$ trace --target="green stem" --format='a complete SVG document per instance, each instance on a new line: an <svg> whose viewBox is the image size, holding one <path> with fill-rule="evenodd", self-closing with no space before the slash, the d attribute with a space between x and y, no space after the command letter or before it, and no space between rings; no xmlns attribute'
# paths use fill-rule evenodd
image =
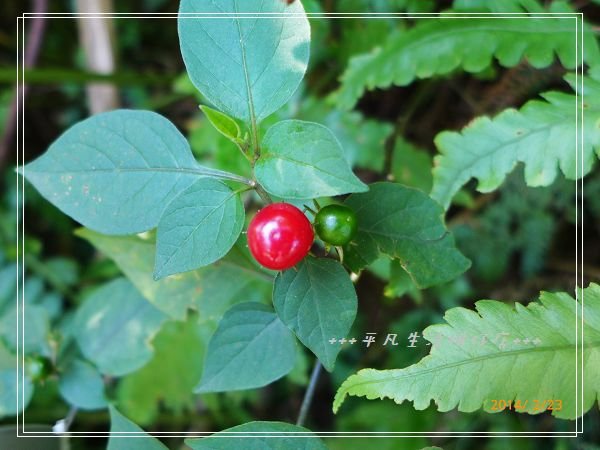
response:
<svg viewBox="0 0 600 450"><path fill-rule="evenodd" d="M171 85L177 76L174 74L143 74L132 72L119 72L112 74L102 74L77 70L73 70L58 68L36 68L32 69L25 69L23 73L26 84L63 84L67 83L82 84L86 84L92 82L103 82L118 85ZM0 83L15 83L15 68L10 67L0 69Z"/></svg>
<svg viewBox="0 0 600 450"><path fill-rule="evenodd" d="M251 120L251 132L252 144L254 156L254 160L258 159L260 155L260 151L257 125L255 116L252 113Z"/></svg>
<svg viewBox="0 0 600 450"><path fill-rule="evenodd" d="M306 205L304 205L305 210L309 212L314 216L318 215L317 214L317 212L313 209L310 207Z"/></svg>
<svg viewBox="0 0 600 450"><path fill-rule="evenodd" d="M270 196L262 187L258 182L253 182L255 186L253 186L255 190L259 196L265 203L265 204L269 204L273 203L273 202Z"/></svg>
<svg viewBox="0 0 600 450"><path fill-rule="evenodd" d="M304 423L311 403L314 396L314 393L322 367L321 363L317 360L313 369L311 376L310 381L304 396L296 423L297 426L302 426Z"/></svg>

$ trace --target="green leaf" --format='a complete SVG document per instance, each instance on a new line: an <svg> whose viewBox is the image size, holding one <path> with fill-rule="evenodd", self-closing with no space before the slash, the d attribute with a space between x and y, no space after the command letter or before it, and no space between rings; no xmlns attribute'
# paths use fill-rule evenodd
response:
<svg viewBox="0 0 600 450"><path fill-rule="evenodd" d="M204 105L200 105L200 108L217 131L236 144L240 143L241 131L236 121L225 114L221 112Z"/></svg>
<svg viewBox="0 0 600 450"><path fill-rule="evenodd" d="M33 394L34 388L33 384L30 378L27 374L23 374L21 366L21 373L17 369L17 356L13 354L0 341L0 418L4 418L10 416L14 416L20 413L29 403ZM17 399L19 399L19 409L17 409Z"/></svg>
<svg viewBox="0 0 600 450"><path fill-rule="evenodd" d="M176 273L189 271L210 264L223 257L233 246L241 233L244 223L245 212L239 193L232 191L223 181L205 178L199 180L176 197L167 207L158 225L154 278L159 279Z"/></svg>
<svg viewBox="0 0 600 450"><path fill-rule="evenodd" d="M128 280L121 278L104 285L89 296L77 312L75 327L75 337L85 356L96 365L102 373L115 376L120 376L138 369L148 362L152 356L152 349L150 342L167 317L145 299Z"/></svg>
<svg viewBox="0 0 600 450"><path fill-rule="evenodd" d="M443 211L441 207L423 192L397 184L380 182L370 185L369 192L362 194L353 194L344 202L356 211L359 227L357 237L345 248L345 263L355 272L376 260L380 251L398 260L420 289L450 281L469 268L470 262L455 248L453 236L447 230L442 219Z"/></svg>
<svg viewBox="0 0 600 450"><path fill-rule="evenodd" d="M492 413L493 400L514 400L520 411L535 414L543 412L546 400L554 400L557 407L551 414L561 419L574 419L589 410L597 400L600 392L600 380L597 376L600 370L600 285L591 284L588 288L578 293L578 302L567 294L542 292L539 302L532 302L526 307L518 303L513 306L498 301L482 300L476 303L476 312L463 308L454 308L447 311L444 317L447 323L429 326L422 335L433 344L430 354L416 364L403 369L381 371L372 369L364 369L348 378L338 390L334 403L334 411L338 410L347 395L375 398L390 398L400 404L405 400L413 401L416 410L426 409L433 399L438 410L444 412L456 408L464 413L482 409ZM576 338L579 337L579 352L584 361L583 383L576 389L577 370ZM576 324L583 318L583 330L576 334ZM581 395L583 400L576 411L576 398ZM561 409L555 400L561 400Z"/></svg>
<svg viewBox="0 0 600 450"><path fill-rule="evenodd" d="M382 171L384 163L384 144L387 137L391 132L393 128L391 124L370 119L366 119L362 114L356 111L346 111L335 109L325 100L314 97L303 97L297 106L298 108L295 116L303 119L321 123L329 128L338 140L344 150L345 158L350 166ZM363 22L379 22L379 20L359 20Z"/></svg>
<svg viewBox="0 0 600 450"><path fill-rule="evenodd" d="M107 450L168 450L168 448L155 438L146 434L141 428L122 415L116 408L110 405L111 429L111 433L109 439Z"/></svg>
<svg viewBox="0 0 600 450"><path fill-rule="evenodd" d="M546 101L532 100L519 110L507 109L494 118L479 117L459 133L446 131L436 135L435 142L441 154L435 158L434 183L431 195L446 208L457 191L472 177L477 178L479 182L477 188L481 193L495 190L520 161L525 165L525 180L529 186L547 186L555 180L559 168L569 180L586 175L591 169L595 160L594 151L600 157L600 82L585 78L584 112L585 122L582 145L583 151L576 152L577 136L581 129L576 126L576 97L565 93L549 92L542 95Z"/></svg>
<svg viewBox="0 0 600 450"><path fill-rule="evenodd" d="M288 199L303 199L338 195L353 192L364 192L369 188L355 176L344 156L344 151L331 131L324 126L316 123L294 120L287 120L276 123L268 130L262 142L261 155L255 166L255 175L260 184L271 194Z"/></svg>
<svg viewBox="0 0 600 450"><path fill-rule="evenodd" d="M0 336L4 341L9 349L16 352L18 339L21 338L19 350L27 354L37 353L49 356L48 337L50 325L48 313L44 307L36 304L30 304L26 301L25 307L15 305L8 311L4 314L0 320ZM17 323L22 320L23 326L19 331L19 333L23 332L22 337L17 334Z"/></svg>
<svg viewBox="0 0 600 450"><path fill-rule="evenodd" d="M81 360L75 359L60 376L59 383L59 390L64 399L72 405L84 410L94 410L106 408L108 405L105 397L103 380L99 372L90 364Z"/></svg>
<svg viewBox="0 0 600 450"><path fill-rule="evenodd" d="M200 176L213 175L219 172L198 165L191 153L188 143L173 124L158 114L147 111L118 110L96 115L74 125L56 140L43 155L19 170L29 180L44 197L65 213L84 225L99 232L110 234L130 234L145 231L155 227L167 205L182 191L192 184Z"/></svg>
<svg viewBox="0 0 600 450"><path fill-rule="evenodd" d="M141 424L152 424L158 417L159 409L164 408L174 414L181 414L183 410L193 411L194 399L192 392L202 373L203 361L208 340L215 328L210 324L199 324L197 315L191 315L186 322L167 322L153 341L154 355L151 361L141 369L123 378L117 388L117 400L119 408L132 419Z"/></svg>
<svg viewBox="0 0 600 450"><path fill-rule="evenodd" d="M201 393L230 391L262 387L282 377L292 370L296 359L296 344L292 334L268 306L257 303L242 303L235 306L225 313L209 344L202 379L194 391Z"/></svg>
<svg viewBox="0 0 600 450"><path fill-rule="evenodd" d="M328 450L321 440L305 428L281 422L262 422L256 421L233 427L215 434L209 437L186 439L184 443L194 450L237 450L242 448L246 450L285 450L289 449L300 450Z"/></svg>
<svg viewBox="0 0 600 450"><path fill-rule="evenodd" d="M181 52L189 75L193 83L211 103L224 112L247 123L259 122L285 104L297 88L305 73L309 58L310 28L301 2L295 2L290 5L279 1L243 0L231 0L224 2L207 2L200 0L182 0L178 24ZM184 16L191 13L228 14L228 17L197 18ZM276 13L266 21L252 15L265 15ZM247 17L236 15L250 13Z"/></svg>
<svg viewBox="0 0 600 450"><path fill-rule="evenodd" d="M231 306L242 301L252 301L265 302L270 296L272 285L272 277L253 263L246 250L239 245L234 246L226 257L209 266L156 281L151 277L155 260L155 246L153 241L135 236L119 237L106 236L86 229L79 229L77 234L91 242L97 248L115 261L120 268L147 300L170 317L180 320L184 320L188 308L196 309L204 321L218 321L226 310Z"/></svg>
<svg viewBox="0 0 600 450"><path fill-rule="evenodd" d="M16 264L8 264L0 269L0 313L4 314L6 310L12 307L15 299L17 285L21 280L21 274ZM10 227L14 226L12 223Z"/></svg>
<svg viewBox="0 0 600 450"><path fill-rule="evenodd" d="M340 263L331 259L315 258L309 256L294 268L279 273L274 281L273 302L277 313L282 322L292 330L303 344L315 354L328 371L332 371L341 346L328 342L333 338L340 339L346 337L355 319L357 308L357 299L354 287L347 273Z"/></svg>
<svg viewBox="0 0 600 450"><path fill-rule="evenodd" d="M394 33L379 47L368 53L352 58L341 79L341 86L336 95L336 103L343 108L351 108L363 94L365 90L388 87L392 85L407 86L417 78L421 79L448 74L457 69L462 69L468 72L480 72L491 65L494 56L503 67L514 67L525 58L533 67L540 68L552 65L555 53L565 68L575 69L579 50L575 47L576 27L574 18L543 17L499 18L490 16L485 18L471 18L457 19L450 17L426 20L407 31ZM585 61L589 64L599 60L600 56L598 45L590 28L585 25L583 48ZM578 19L580 30L582 25Z"/></svg>

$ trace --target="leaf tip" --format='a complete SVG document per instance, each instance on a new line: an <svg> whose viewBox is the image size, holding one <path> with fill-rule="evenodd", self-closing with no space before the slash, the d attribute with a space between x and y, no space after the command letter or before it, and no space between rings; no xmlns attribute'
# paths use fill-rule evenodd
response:
<svg viewBox="0 0 600 450"><path fill-rule="evenodd" d="M196 394L202 394L213 393L217 391L211 389L210 386L210 382L208 382L202 377L201 379L193 389L193 393Z"/></svg>
<svg viewBox="0 0 600 450"><path fill-rule="evenodd" d="M168 275L168 274L163 273L163 268L155 268L152 277L154 281L158 281Z"/></svg>

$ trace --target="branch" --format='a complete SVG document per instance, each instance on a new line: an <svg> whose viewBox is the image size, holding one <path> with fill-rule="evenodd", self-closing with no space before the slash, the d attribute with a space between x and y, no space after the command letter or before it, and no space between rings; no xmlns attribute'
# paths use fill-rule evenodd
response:
<svg viewBox="0 0 600 450"><path fill-rule="evenodd" d="M26 39L27 43L23 57L23 66L21 70L27 69L33 67L36 63L43 40L45 29L45 19L43 16L47 11L47 0L34 0L33 5L33 11L35 15L31 20L31 26ZM0 143L0 171L4 166L9 147L12 145L12 141L17 121L17 112L21 110L24 104L24 99L27 92L27 86L18 83L15 87L15 93L7 116L4 135ZM21 45L18 41L17 45ZM19 60L18 64L22 63Z"/></svg>

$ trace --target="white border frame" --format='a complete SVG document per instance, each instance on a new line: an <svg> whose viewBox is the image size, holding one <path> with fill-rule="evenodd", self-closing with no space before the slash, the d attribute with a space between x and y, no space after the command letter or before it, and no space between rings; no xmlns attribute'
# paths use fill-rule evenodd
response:
<svg viewBox="0 0 600 450"><path fill-rule="evenodd" d="M583 145L583 95L578 99L578 88L583 92L583 66L578 63L583 60L583 13L544 13L354 13L305 13L310 18L341 19L345 18L378 19L400 18L421 19L433 18L456 19L481 18L548 18L575 19L576 73L576 182L576 234L575 297L579 299L578 285L583 287L583 274L579 267L583 265L583 219L579 230L579 213L583 207L583 196L579 197L579 189L583 194L583 177L579 179L579 174L584 172ZM576 420L576 430L572 432L312 432L267 433L263 432L218 432L221 437L305 437L309 436L353 438L428 437L576 437L583 434L583 352L578 349L579 338L583 341L583 289L580 302L576 302L576 313L581 316L581 332L576 319L576 396L576 410L579 416ZM20 387L24 381L24 351L19 344L24 340L25 322L19 306L25 309L24 294L25 264L24 259L24 177L17 175L17 202L19 194L23 196L21 223L17 223L17 246L18 252L17 265L17 357L17 383L17 409L24 400L24 390ZM42 17L52 19L85 17L90 18L105 17L135 19L176 19L181 16L176 13L26 13L17 17L17 86L25 85L24 68L24 29L25 19ZM173 432L146 432L142 433L122 432L109 432L67 432L71 437L142 437L146 435L189 438L210 436L217 432L193 432L189 433ZM204 18L220 19L241 18L287 18L299 15L294 13L265 13L258 15L254 13L185 13L184 17L193 19ZM16 130L17 152L17 166L24 165L24 145L25 137L24 100L22 105L17 104L17 125ZM26 426L24 410L17 415L17 437L58 437L62 435L52 432L33 432L21 431ZM18 281L21 272L21 287ZM578 163L581 155L581 167Z"/></svg>

